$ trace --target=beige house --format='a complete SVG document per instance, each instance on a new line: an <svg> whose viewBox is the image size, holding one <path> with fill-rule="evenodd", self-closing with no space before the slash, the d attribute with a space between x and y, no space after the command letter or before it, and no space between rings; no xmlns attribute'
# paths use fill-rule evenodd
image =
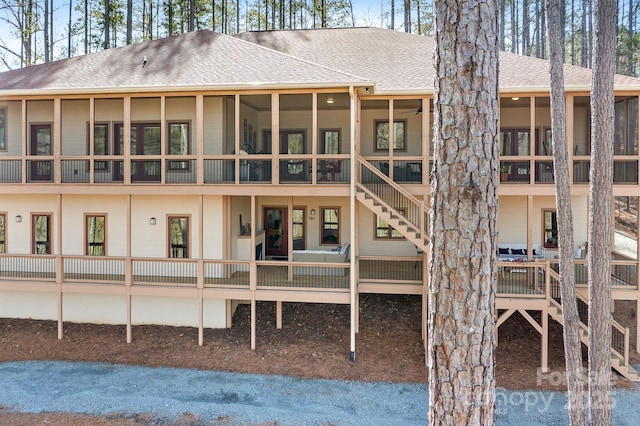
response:
<svg viewBox="0 0 640 426"><path fill-rule="evenodd" d="M426 307L429 183L433 80L433 39L375 28L357 28L244 33L234 37L201 31L16 70L0 74L0 317L58 320L60 338L64 321L125 324L130 342L133 324L160 324L198 327L200 345L205 327L228 327L238 303L252 304L251 346L255 347L255 302L276 301L278 327L282 324L282 302L337 303L351 305L351 358L356 356L359 294L368 293L413 294L423 298ZM542 343L541 366L547 368L547 320L562 321L558 286L555 208L550 125L548 62L505 53L500 58L501 107L499 237L497 297L498 325L518 311L540 332ZM638 137L640 80L616 75L615 219L612 285L614 298L640 302L638 267ZM587 208L589 159L589 108L590 70L565 66L577 272L581 293L586 292ZM613 323L612 366L632 380L638 376L628 368L629 340L628 325Z"/></svg>

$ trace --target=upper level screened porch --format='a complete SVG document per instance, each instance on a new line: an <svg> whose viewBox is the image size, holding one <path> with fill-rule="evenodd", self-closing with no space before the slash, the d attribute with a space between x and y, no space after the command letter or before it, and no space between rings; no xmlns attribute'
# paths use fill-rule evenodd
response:
<svg viewBox="0 0 640 426"><path fill-rule="evenodd" d="M427 183L432 163L433 145L431 140L432 100L425 98L361 96L342 91L300 93L210 94L34 99L0 101L0 183L137 184L345 184L351 181L351 155L354 150L392 180L403 185ZM552 185L554 180L549 97L503 95L501 99L500 181L510 185ZM614 183L638 185L638 146L638 96L620 96L616 97L616 126ZM591 142L589 138L589 96L568 96L568 138L572 183L588 183Z"/></svg>
<svg viewBox="0 0 640 426"><path fill-rule="evenodd" d="M507 184L540 184L552 185L554 181L550 102L548 97L503 96L501 100L501 124L499 148L500 162L500 182ZM638 162L640 158L638 147L638 95L617 95L615 99L615 124L614 169L613 184L638 185ZM590 157L592 142L590 138L590 98L586 96L567 95L567 137L569 161L572 166L569 171L572 184L589 184Z"/></svg>
<svg viewBox="0 0 640 426"><path fill-rule="evenodd" d="M230 94L148 95L113 97L85 97L41 99L21 99L0 101L0 116L4 138L0 147L0 183L136 184L332 184L349 183L351 179L351 155L358 139L364 140L356 126L359 109L356 93L332 92ZM381 99L362 106L362 114L367 117L366 146L363 150L387 176L392 176L396 182L419 184L426 180L427 168L422 167L426 143L423 130L427 123L417 112L425 99L396 100ZM403 120L403 129L387 124L399 118ZM402 145L389 144L389 140L402 140Z"/></svg>

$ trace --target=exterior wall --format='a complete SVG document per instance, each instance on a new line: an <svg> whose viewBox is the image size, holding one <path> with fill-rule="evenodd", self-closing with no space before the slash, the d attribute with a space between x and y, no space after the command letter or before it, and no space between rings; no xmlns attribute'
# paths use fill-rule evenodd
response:
<svg viewBox="0 0 640 426"><path fill-rule="evenodd" d="M237 255L239 251L238 246L238 236L241 234L239 217L241 214L243 225L250 223L253 228L254 222L251 218L251 197L231 197L231 206L230 231L228 236L231 240L231 253L233 253L233 259L237 259ZM257 215L261 217L261 210L257 210Z"/></svg>
<svg viewBox="0 0 640 426"><path fill-rule="evenodd" d="M58 212L57 195L40 195L36 196L22 195L11 195L3 194L0 198L0 211L7 211L7 253L12 254L30 254L32 250L31 242L32 236L31 213L51 214L51 244L52 254L57 254L58 250L57 242L59 237L57 228ZM22 217L22 222L19 223L15 222L15 218L18 214Z"/></svg>
<svg viewBox="0 0 640 426"><path fill-rule="evenodd" d="M179 326L198 327L198 312L197 299L174 297L167 298L161 297L146 297L134 296L132 299L132 324L136 325L149 324ZM206 328L224 328L226 317L224 300L204 300L203 303L204 314L203 323Z"/></svg>
<svg viewBox="0 0 640 426"><path fill-rule="evenodd" d="M350 205L348 197L313 197L294 197L293 202L293 207L305 207L306 211L306 227L305 232L307 249L325 249L329 247L335 247L332 245L320 245L319 241L321 224L320 209L324 207L338 207L340 210L340 246L350 242ZM264 206L281 206L286 207L288 204L288 198L284 197L259 197L257 201L258 230L264 230L263 216L262 214ZM314 219L310 214L311 209L315 209L317 213Z"/></svg>
<svg viewBox="0 0 640 426"><path fill-rule="evenodd" d="M35 319L38 320L57 320L57 310L58 308L57 295L53 293L20 292L8 291L0 291L0 317L9 318Z"/></svg>
<svg viewBox="0 0 640 426"><path fill-rule="evenodd" d="M126 205L127 201L125 196L89 195L63 195L62 237L63 255L85 255L86 229L85 214L106 215L106 250L107 256L127 256L127 228Z"/></svg>
<svg viewBox="0 0 640 426"><path fill-rule="evenodd" d="M62 118L61 122L62 148L62 155L74 155L79 156L88 155L89 151L88 140L88 127L90 119L90 105L89 100L61 100L61 114Z"/></svg>
<svg viewBox="0 0 640 426"><path fill-rule="evenodd" d="M523 222L527 216L527 196L501 196L499 202L498 224L499 242L506 243L527 243L527 228ZM574 249L586 245L587 235L588 205L586 196L573 196L572 205L574 225ZM532 243L543 247L542 235L543 231L543 223L542 210L555 210L555 196L534 196L533 201L532 234ZM546 249L546 257L551 258L558 254L556 249Z"/></svg>
<svg viewBox="0 0 640 426"><path fill-rule="evenodd" d="M132 325L138 325L147 324L198 327L198 312L197 299L193 298L134 296L132 300ZM107 295L63 294L63 321L119 325L126 324L126 296ZM53 293L12 292L0 292L0 317L58 321L57 306L57 295ZM214 300L204 299L203 304L204 313L203 322L205 328L225 328L226 306L224 300Z"/></svg>
<svg viewBox="0 0 640 426"><path fill-rule="evenodd" d="M204 120L204 154L223 154L222 150L223 144L224 126L223 97L213 96L206 96L203 98Z"/></svg>
<svg viewBox="0 0 640 426"><path fill-rule="evenodd" d="M37 100L35 101L27 101L27 120L28 124L43 123L53 123L54 117L54 102L50 100Z"/></svg>
<svg viewBox="0 0 640 426"><path fill-rule="evenodd" d="M417 156L421 155L422 141L421 142L422 132L422 118L421 114L416 114L416 109L404 109L394 108L394 120L406 120L406 139L407 151L396 151L393 155L404 156ZM368 155L387 156L389 151L375 151L375 121L389 121L389 109L367 109L363 108L361 111L361 144L360 148L362 155Z"/></svg>
<svg viewBox="0 0 640 426"><path fill-rule="evenodd" d="M6 151L0 151L0 156L18 156L22 155L22 145L21 141L22 135L22 128L21 121L22 109L21 102L17 101L0 101L0 107L6 107L6 122L7 128L6 135ZM2 173L0 170L0 177Z"/></svg>
<svg viewBox="0 0 640 426"><path fill-rule="evenodd" d="M225 243L226 239L230 237L225 224L223 196L206 196L203 200L203 204L204 216L202 233L203 243L203 253L205 259L222 259L225 257L224 253ZM197 233L197 222L193 222L196 231Z"/></svg>
<svg viewBox="0 0 640 426"><path fill-rule="evenodd" d="M358 225L358 236L359 254L363 256L387 256L391 255L396 256L417 256L417 251L416 246L411 242L405 239L399 240L389 240L375 239L375 214L362 206L359 210Z"/></svg>

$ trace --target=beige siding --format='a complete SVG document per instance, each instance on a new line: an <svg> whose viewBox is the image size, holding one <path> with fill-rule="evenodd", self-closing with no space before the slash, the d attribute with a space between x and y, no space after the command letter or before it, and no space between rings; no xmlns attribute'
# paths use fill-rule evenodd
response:
<svg viewBox="0 0 640 426"><path fill-rule="evenodd" d="M359 254L365 256L417 256L417 251L416 247L412 242L405 240L375 240L375 214L361 206L358 221Z"/></svg>
<svg viewBox="0 0 640 426"><path fill-rule="evenodd" d="M222 154L223 139L224 131L224 126L223 97L212 97L208 96L203 99L204 119L204 154Z"/></svg>
<svg viewBox="0 0 640 426"><path fill-rule="evenodd" d="M32 239L31 218L31 213L48 213L52 214L52 236L52 253L56 255L58 236L57 229L58 211L57 196L53 195L40 195L36 196L22 195L5 195L0 196L0 211L7 211L7 253L12 254L30 254L32 250L31 243ZM21 223L15 222L15 218L18 214L23 218Z"/></svg>
<svg viewBox="0 0 640 426"><path fill-rule="evenodd" d="M85 214L106 214L106 245L107 255L116 257L127 256L127 219L126 215L127 201L125 196L89 195L76 196L70 195L64 195L63 200L62 236L63 253L67 255L85 255L86 229Z"/></svg>
<svg viewBox="0 0 640 426"><path fill-rule="evenodd" d="M20 101L0 101L0 108L5 107L6 109L6 123L7 127L6 132L6 151L0 151L0 157L5 156L18 156L22 155L22 146L21 142L22 134L22 106Z"/></svg>
<svg viewBox="0 0 640 426"><path fill-rule="evenodd" d="M319 240L321 223L321 207L338 207L340 210L340 246L350 242L350 214L348 197L333 197L329 198L321 197L294 197L293 202L293 207L304 207L306 210L306 249L325 249L333 246L324 245L320 246ZM264 206L281 206L286 207L289 200L285 197L260 197L258 200L257 216L258 215L258 229L263 231L264 227L262 214ZM316 217L310 216L311 209L316 209ZM232 218L237 221L237 215Z"/></svg>
<svg viewBox="0 0 640 426"><path fill-rule="evenodd" d="M189 258L197 258L199 254L199 242L200 234L198 230L199 216L199 202L197 197L190 196L178 197L140 196L133 196L131 217L132 229L132 257L144 257L163 258L168 256L168 232L167 215L190 216L190 225ZM156 225L150 225L150 217L156 217Z"/></svg>
<svg viewBox="0 0 640 426"><path fill-rule="evenodd" d="M527 243L527 196L501 196L499 202L498 223L499 243ZM586 196L573 196L572 205L574 225L574 249L585 245L587 240L587 221L588 209ZM533 215L531 219L532 227L533 244L538 244L541 248L543 245L543 220L542 211L548 209L555 210L555 196L538 196L533 198ZM547 250L547 257L553 257L557 254L557 250Z"/></svg>
<svg viewBox="0 0 640 426"><path fill-rule="evenodd" d="M89 100L63 100L61 103L62 127L62 155L75 156L80 156L87 155L89 152L87 131L90 118Z"/></svg>

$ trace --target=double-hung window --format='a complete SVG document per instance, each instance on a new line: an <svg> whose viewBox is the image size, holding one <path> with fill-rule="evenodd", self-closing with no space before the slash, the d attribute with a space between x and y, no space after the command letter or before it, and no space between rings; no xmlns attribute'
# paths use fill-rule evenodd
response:
<svg viewBox="0 0 640 426"><path fill-rule="evenodd" d="M51 227L51 214L32 214L32 254L52 254Z"/></svg>
<svg viewBox="0 0 640 426"><path fill-rule="evenodd" d="M85 242L86 240L85 253L88 256L106 256L106 215L99 215L87 214L85 217Z"/></svg>
<svg viewBox="0 0 640 426"><path fill-rule="evenodd" d="M4 213L0 213L0 254L5 254L6 252L6 218L8 216Z"/></svg>
<svg viewBox="0 0 640 426"><path fill-rule="evenodd" d="M549 248L558 248L558 237L557 216L555 210L543 210L543 237L544 247Z"/></svg>
<svg viewBox="0 0 640 426"><path fill-rule="evenodd" d="M7 149L6 141L7 135L7 108L0 107L0 151L6 151Z"/></svg>
<svg viewBox="0 0 640 426"><path fill-rule="evenodd" d="M395 229L382 218L376 215L376 220L375 239L404 239L404 236L400 232ZM399 211L404 214L404 211Z"/></svg>
<svg viewBox="0 0 640 426"><path fill-rule="evenodd" d="M333 245L339 245L340 243L339 237L340 233L339 224L339 208L333 207L326 207L321 209L321 239L320 244Z"/></svg>
<svg viewBox="0 0 640 426"><path fill-rule="evenodd" d="M169 238L168 257L173 258L189 258L189 216L168 216L168 234Z"/></svg>

